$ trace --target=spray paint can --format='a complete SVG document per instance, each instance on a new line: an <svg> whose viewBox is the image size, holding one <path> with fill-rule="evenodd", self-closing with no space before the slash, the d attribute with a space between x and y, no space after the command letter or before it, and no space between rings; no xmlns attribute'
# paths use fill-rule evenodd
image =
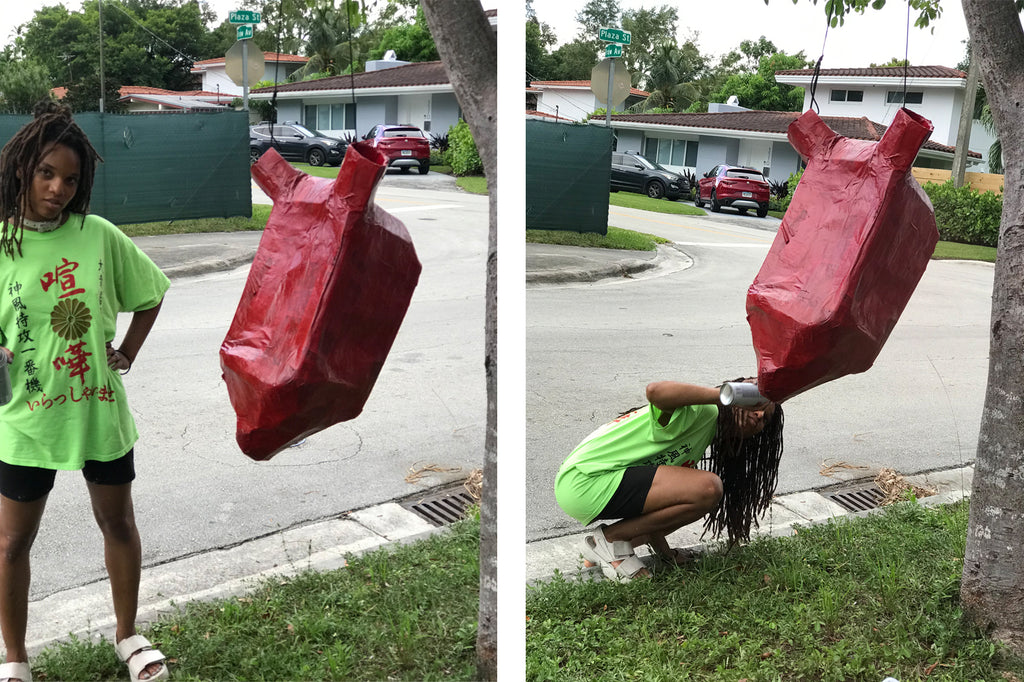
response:
<svg viewBox="0 0 1024 682"><path fill-rule="evenodd" d="M5 353L0 352L0 405L6 405L13 398L9 370L9 363Z"/></svg>
<svg viewBox="0 0 1024 682"><path fill-rule="evenodd" d="M720 390L720 403L724 406L732 405L741 406L752 406L761 404L767 400L760 394L756 385L751 383L743 382L728 382L723 384Z"/></svg>

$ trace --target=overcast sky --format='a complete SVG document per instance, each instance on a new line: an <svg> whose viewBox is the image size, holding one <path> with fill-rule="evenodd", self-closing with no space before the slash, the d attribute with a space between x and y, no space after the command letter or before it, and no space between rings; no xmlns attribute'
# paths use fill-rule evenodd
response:
<svg viewBox="0 0 1024 682"><path fill-rule="evenodd" d="M803 50L809 58L816 60L821 54L824 39L823 68L866 67L873 63L885 63L894 57L903 58L907 41L907 5L905 1L889 0L883 10L848 17L844 26L829 30L826 41L824 1L815 5L809 0L773 0L766 6L763 0L618 0L622 10L669 5L679 8L678 39L682 42L693 30L699 33L698 43L703 54L717 56L736 48L742 40L758 38L763 35L789 55ZM964 41L968 37L960 2L943 2L944 13L936 23L934 33L911 26L909 40L909 60L912 65L940 65L955 67L965 55ZM572 40L580 27L574 19L586 0L534 0L533 6L539 20L550 25L563 42Z"/></svg>

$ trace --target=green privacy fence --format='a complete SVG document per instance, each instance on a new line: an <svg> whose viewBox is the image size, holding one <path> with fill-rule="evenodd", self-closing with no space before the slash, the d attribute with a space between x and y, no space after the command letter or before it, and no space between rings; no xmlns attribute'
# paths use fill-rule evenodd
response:
<svg viewBox="0 0 1024 682"><path fill-rule="evenodd" d="M607 233L611 155L613 143L611 130L602 126L561 124L529 119L526 124L526 228L539 229Z"/></svg>
<svg viewBox="0 0 1024 682"><path fill-rule="evenodd" d="M90 210L116 224L251 215L251 190L248 149L248 112L232 111L213 113L166 114L119 114L80 113L74 117L104 161L98 165ZM4 145L31 116L0 115L0 140Z"/></svg>

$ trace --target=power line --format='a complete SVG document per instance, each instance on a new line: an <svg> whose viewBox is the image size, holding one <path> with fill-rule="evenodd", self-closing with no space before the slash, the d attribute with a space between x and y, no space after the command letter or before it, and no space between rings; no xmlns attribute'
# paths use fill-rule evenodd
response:
<svg viewBox="0 0 1024 682"><path fill-rule="evenodd" d="M117 2L113 0L106 0L108 4L119 10L123 15L127 17L139 27L156 39L165 45L178 55L191 63L198 61L196 58L182 52L141 23L140 21L133 16Z"/></svg>

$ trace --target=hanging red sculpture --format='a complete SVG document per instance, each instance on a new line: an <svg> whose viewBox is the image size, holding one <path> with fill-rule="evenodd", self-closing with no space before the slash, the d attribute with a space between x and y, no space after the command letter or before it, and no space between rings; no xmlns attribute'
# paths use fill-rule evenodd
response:
<svg viewBox="0 0 1024 682"><path fill-rule="evenodd" d="M933 209L923 190L910 173L916 155L933 130L930 120L902 108L878 142L849 139L835 133L812 111L805 112L787 129L790 142L808 163L768 255L747 294L746 309L758 362L758 385L762 394L774 401L783 400L838 377L867 370L872 365L921 279L938 239Z"/></svg>
<svg viewBox="0 0 1024 682"><path fill-rule="evenodd" d="M330 425L356 417L362 410L387 357L406 312L422 268L404 224L374 204L374 192L387 167L384 157L364 143L350 144L336 180L312 177L295 169L271 149L251 169L258 184L275 202L248 276L238 308L220 350L221 368L237 418L236 439L242 451L254 460L267 460L284 448Z"/></svg>

